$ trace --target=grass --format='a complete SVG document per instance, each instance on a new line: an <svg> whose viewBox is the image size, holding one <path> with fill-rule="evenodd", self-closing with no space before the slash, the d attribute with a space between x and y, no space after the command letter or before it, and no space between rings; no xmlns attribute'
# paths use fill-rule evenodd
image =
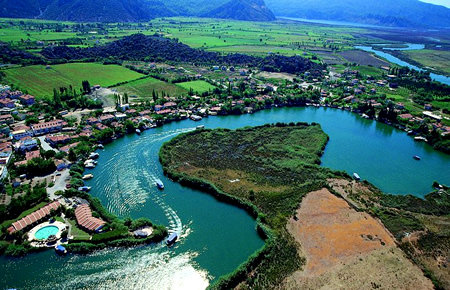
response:
<svg viewBox="0 0 450 290"><path fill-rule="evenodd" d="M119 92L126 93L131 96L135 95L136 96L142 98L147 98L152 97L153 90L160 95L164 92L170 96L174 96L183 95L187 94L187 90L182 87L169 83L156 79L150 77L148 78L132 81L126 84L119 86L116 88Z"/></svg>
<svg viewBox="0 0 450 290"><path fill-rule="evenodd" d="M90 237L90 235L84 231L79 228L74 220L68 219L69 224L70 222L71 227L71 231L70 235L72 235L73 236L75 240L88 240Z"/></svg>
<svg viewBox="0 0 450 290"><path fill-rule="evenodd" d="M3 221L0 227L3 227L8 226L14 222L21 219L22 218L35 211L43 207L49 203L47 202L42 202L27 210L22 212L16 219Z"/></svg>
<svg viewBox="0 0 450 290"><path fill-rule="evenodd" d="M443 73L450 76L450 51L438 50L433 50L425 49L423 50L419 50L403 51L402 53L406 54L410 58L425 67L430 67L435 70Z"/></svg>
<svg viewBox="0 0 450 290"><path fill-rule="evenodd" d="M195 81L194 81L179 83L176 85L186 90L188 90L192 89L193 91L201 94L202 93L207 92L214 89L216 87L212 85L205 81L199 80Z"/></svg>
<svg viewBox="0 0 450 290"><path fill-rule="evenodd" d="M5 78L7 83L13 84L23 90L39 98L49 97L53 95L53 89L55 88L72 86L77 89L81 88L81 84L83 80L88 80L91 85L98 84L102 86L110 86L120 82L130 81L142 77L143 75L118 65L105 65L94 63L71 63L67 64L54 65L49 69L40 65L16 68L8 69L4 70L6 76Z"/></svg>
<svg viewBox="0 0 450 290"><path fill-rule="evenodd" d="M283 125L271 125L233 130L222 129L210 130L199 130L176 137L161 148L160 159L165 171L174 179L205 189L214 187L219 191L219 196L226 195L245 208L256 207L260 227L268 227L275 233L267 241L259 264L255 266L253 257L249 261L248 271L252 271L252 278L246 280L244 288L274 288L288 275L301 267L305 260L298 256L296 245L285 229L287 218L292 216L306 193L323 187L326 178L332 175L331 171L319 167L320 155L328 140L327 136L318 125L298 124ZM220 287L234 288L241 278L247 276L242 274L245 269L239 268L233 277L220 281ZM210 185L199 185L205 183Z"/></svg>

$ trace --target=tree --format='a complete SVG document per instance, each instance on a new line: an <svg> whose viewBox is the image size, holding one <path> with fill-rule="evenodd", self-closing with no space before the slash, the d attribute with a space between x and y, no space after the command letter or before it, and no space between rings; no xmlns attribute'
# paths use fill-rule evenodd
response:
<svg viewBox="0 0 450 290"><path fill-rule="evenodd" d="M85 80L83 82L82 80L82 84L83 92L86 94L90 94L91 92L91 86L89 82L90 81Z"/></svg>

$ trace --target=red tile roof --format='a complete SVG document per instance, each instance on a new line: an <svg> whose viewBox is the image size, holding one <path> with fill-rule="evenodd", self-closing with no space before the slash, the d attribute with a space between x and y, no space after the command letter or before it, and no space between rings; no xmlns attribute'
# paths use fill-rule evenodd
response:
<svg viewBox="0 0 450 290"><path fill-rule="evenodd" d="M78 224L84 228L88 230L93 231L98 229L104 225L105 223L103 220L93 217L92 214L90 207L86 204L83 204L78 206L75 210L75 214L77 221Z"/></svg>
<svg viewBox="0 0 450 290"><path fill-rule="evenodd" d="M9 233L13 233L17 231L19 231L32 224L46 217L50 214L50 210L52 209L56 210L62 205L57 201L55 201L34 212L30 214L18 221L14 222L10 228L8 228Z"/></svg>

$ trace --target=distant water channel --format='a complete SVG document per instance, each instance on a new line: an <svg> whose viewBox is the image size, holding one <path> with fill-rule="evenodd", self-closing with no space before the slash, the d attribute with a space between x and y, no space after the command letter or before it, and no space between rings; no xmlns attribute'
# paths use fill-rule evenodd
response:
<svg viewBox="0 0 450 290"><path fill-rule="evenodd" d="M412 69L418 71L425 71L425 70L400 59L388 53L375 49L370 46L355 46L355 48L363 50L369 52L373 53L387 60L392 63ZM429 73L432 80L445 84L450 85L450 77L433 73ZM408 47L404 48L384 48L390 50L413 50L422 49L422 44L408 44Z"/></svg>
<svg viewBox="0 0 450 290"><path fill-rule="evenodd" d="M264 245L255 230L255 222L246 212L233 206L219 202L207 194L181 186L164 177L158 159L158 151L162 144L178 134L192 130L198 125L203 125L207 128L223 127L232 129L248 126L261 125L270 122L318 122L330 137L321 165L351 173L355 172L385 191L396 194L413 194L421 197L431 190L431 185L434 180L450 185L450 157L434 150L427 144L415 142L403 132L386 125L362 118L355 114L335 109L306 107L308 108L282 108L258 112L252 115L247 115L206 118L199 122L187 121L175 122L144 132L142 136L132 135L118 140L101 150L98 167L90 171L95 178L87 183L92 187L92 195L98 197L109 211L122 217L147 217L179 233L181 238L174 248L168 249L163 244L129 249L109 249L85 256L73 255L58 257L51 251L30 255L21 259L0 258L0 288L41 289L106 288L133 289L202 289L220 276L231 272L251 254ZM158 177L164 182L166 189L162 192L157 190L153 183ZM422 161L413 160L414 155L422 156Z"/></svg>

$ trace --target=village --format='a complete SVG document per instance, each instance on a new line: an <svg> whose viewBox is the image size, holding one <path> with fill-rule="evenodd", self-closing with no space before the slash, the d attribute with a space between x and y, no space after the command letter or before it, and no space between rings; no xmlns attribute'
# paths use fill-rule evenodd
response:
<svg viewBox="0 0 450 290"><path fill-rule="evenodd" d="M118 92L114 96L115 105L98 109L74 109L44 114L31 109L38 104L44 108L46 102L5 85L0 86L0 131L2 135L0 141L0 174L3 190L0 196L0 208L6 220L30 209L35 209L19 219L5 222L1 230L7 235L18 237L18 233L29 230L28 239L33 247L61 245L78 236L91 237L92 233L100 233L108 229L107 222L97 213L93 216L92 211L102 211L101 205L91 209L85 193L91 189L83 184L85 180L92 178L92 174L83 175L85 170L96 166L98 155L95 151L110 142L127 134L138 134L171 121L187 119L197 121L210 116L233 114L253 113L259 110L287 106L307 106L335 108L354 112L367 119L375 119L405 131L414 136L416 141L424 141L432 144L449 137L448 118L430 104L424 104L421 114L409 112L403 103L387 98L385 92L395 92L399 87L397 80L402 79L416 79L424 76L414 74L392 75L388 66L381 77L363 76L358 70L348 69L340 73L326 71L294 75L275 73L265 73L264 77L248 70L214 66L205 76L198 74L194 77L213 84L217 89L199 94L191 90L188 95L173 96L153 94L153 98L144 100L138 96L131 96ZM41 189L45 195L29 197L29 192L37 188ZM150 236L153 230L147 226L133 229L140 235L144 229ZM90 96L103 89L99 84L90 88ZM150 71L159 69L154 63L147 66ZM37 238L43 231L47 234L44 240ZM178 69L171 67L167 71L173 71ZM60 251L65 251L65 247L58 247Z"/></svg>

